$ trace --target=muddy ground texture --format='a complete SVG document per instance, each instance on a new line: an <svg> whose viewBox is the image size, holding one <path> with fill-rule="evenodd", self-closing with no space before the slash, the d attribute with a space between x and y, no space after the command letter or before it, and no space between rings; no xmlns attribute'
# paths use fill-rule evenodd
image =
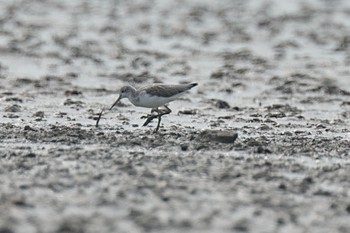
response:
<svg viewBox="0 0 350 233"><path fill-rule="evenodd" d="M346 1L197 1L193 0L173 1L75 1L1 0L0 15L0 94L1 102L0 147L0 232L231 232L350 232L350 36L350 4ZM109 107L117 97L119 88L127 83L138 87L156 82L169 83L199 82L199 86L169 105L173 113L163 117L159 133L153 134L156 121L143 128L141 116L149 113L149 109L136 108L126 100L102 117L99 128L94 127L100 109Z"/></svg>

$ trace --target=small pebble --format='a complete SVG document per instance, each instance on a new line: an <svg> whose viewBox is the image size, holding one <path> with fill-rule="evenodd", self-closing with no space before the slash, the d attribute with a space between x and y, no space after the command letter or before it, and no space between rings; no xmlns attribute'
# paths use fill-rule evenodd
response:
<svg viewBox="0 0 350 233"><path fill-rule="evenodd" d="M204 130L199 136L207 140L219 142L224 143L235 143L233 142L237 139L238 135L236 132L227 130L228 131L210 130Z"/></svg>
<svg viewBox="0 0 350 233"><path fill-rule="evenodd" d="M25 131L30 131L28 130L33 131L37 131L28 125L27 124L24 128Z"/></svg>
<svg viewBox="0 0 350 233"><path fill-rule="evenodd" d="M189 145L185 143L180 145L182 151L187 151L189 147Z"/></svg>
<svg viewBox="0 0 350 233"><path fill-rule="evenodd" d="M197 113L197 111L193 109L189 110L182 110L178 112L179 114L188 115L196 115Z"/></svg>
<svg viewBox="0 0 350 233"><path fill-rule="evenodd" d="M216 100L215 106L220 109L225 109L230 108L230 106L226 101L220 100Z"/></svg>
<svg viewBox="0 0 350 233"><path fill-rule="evenodd" d="M6 107L4 111L7 112L20 112L21 110L21 106L16 104Z"/></svg>

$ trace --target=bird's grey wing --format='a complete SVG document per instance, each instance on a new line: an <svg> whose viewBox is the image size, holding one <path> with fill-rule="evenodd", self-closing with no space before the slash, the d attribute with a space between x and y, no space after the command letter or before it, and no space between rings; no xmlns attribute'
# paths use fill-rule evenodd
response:
<svg viewBox="0 0 350 233"><path fill-rule="evenodd" d="M170 97L181 93L188 90L192 87L188 84L181 84L177 85L155 85L143 88L142 89L147 93L151 95L163 97Z"/></svg>

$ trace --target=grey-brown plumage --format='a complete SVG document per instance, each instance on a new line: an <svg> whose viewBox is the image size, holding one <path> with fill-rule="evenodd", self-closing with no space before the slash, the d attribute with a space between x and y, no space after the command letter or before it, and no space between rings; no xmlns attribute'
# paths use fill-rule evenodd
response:
<svg viewBox="0 0 350 233"><path fill-rule="evenodd" d="M148 94L154 96L165 97L169 97L174 96L178 94L182 93L198 85L197 83L193 83L189 84L170 85L156 84L151 86L147 86L139 89L138 92L140 92L144 90Z"/></svg>
<svg viewBox="0 0 350 233"><path fill-rule="evenodd" d="M152 114L147 117L147 120L144 124L144 126L151 122L154 118L158 118L158 123L157 127L155 131L158 131L161 119L161 116L171 113L171 109L164 105L176 99L187 91L194 87L198 85L197 83L190 83L188 84L180 84L174 85L156 84L136 89L131 86L125 86L121 88L119 98L115 102L110 108L110 111L122 98L128 98L130 102L137 106L141 107L152 108L152 112L156 112L159 114L157 115ZM158 109L161 105L165 107L165 112ZM96 123L96 128L98 125L98 123L102 114L102 111Z"/></svg>
<svg viewBox="0 0 350 233"><path fill-rule="evenodd" d="M128 98L130 102L136 106L150 108L157 108L166 104L176 99L183 94L188 90L199 84L196 83L192 83L188 84L169 85L161 84L156 84L149 86L147 86L137 89L131 86L125 86L121 88L120 95L119 97L111 107L111 110L120 100L124 98Z"/></svg>

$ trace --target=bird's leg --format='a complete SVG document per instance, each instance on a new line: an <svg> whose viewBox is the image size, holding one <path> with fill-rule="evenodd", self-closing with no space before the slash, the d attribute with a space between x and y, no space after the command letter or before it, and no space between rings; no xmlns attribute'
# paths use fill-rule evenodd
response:
<svg viewBox="0 0 350 233"><path fill-rule="evenodd" d="M169 114L173 111L166 105L164 105L165 109L166 110L162 113L161 114L162 116L165 115Z"/></svg>
<svg viewBox="0 0 350 233"><path fill-rule="evenodd" d="M154 132L156 132L154 133L158 132L159 126L160 128L161 116L162 116L159 112L158 114L158 121L157 126Z"/></svg>
<svg viewBox="0 0 350 233"><path fill-rule="evenodd" d="M156 112L158 113L158 109L156 108L154 108L152 109L150 114L144 115L139 118L144 119L149 118L153 116L155 115L153 113ZM155 116L159 115L158 114L156 115Z"/></svg>
<svg viewBox="0 0 350 233"><path fill-rule="evenodd" d="M165 110L165 111L160 112L158 109L158 122L157 126L155 130L155 132L158 132L160 126L161 118L163 115L166 115L171 113L171 109L169 108L165 105L164 104Z"/></svg>
<svg viewBox="0 0 350 233"><path fill-rule="evenodd" d="M148 116L146 121L143 125L143 126L147 126L153 119L158 118L158 121L157 126L155 130L156 133L158 131L160 126L161 118L164 115L166 115L171 113L171 109L169 108L165 105L164 104L165 109L162 111L157 108L156 109L152 109L152 112L156 112L158 113L157 115L151 114Z"/></svg>
<svg viewBox="0 0 350 233"><path fill-rule="evenodd" d="M147 119L143 125L143 126L147 126L153 119L158 117L159 113L159 112L158 108L154 108L156 109L152 109L151 112L151 114L146 115L148 116L143 116L141 117L142 119L147 118ZM157 112L157 115L153 114L152 114L153 112Z"/></svg>

